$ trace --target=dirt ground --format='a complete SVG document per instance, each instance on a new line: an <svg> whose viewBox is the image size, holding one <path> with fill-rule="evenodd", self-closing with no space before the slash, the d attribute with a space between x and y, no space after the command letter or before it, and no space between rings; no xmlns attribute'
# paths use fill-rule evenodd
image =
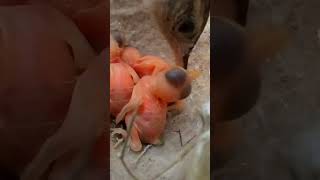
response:
<svg viewBox="0 0 320 180"><path fill-rule="evenodd" d="M199 114L195 113L197 108L201 108L206 104L209 109L210 89L210 76L209 72L210 64L209 54L210 36L210 24L208 23L195 48L191 55L188 68L201 71L201 75L193 84L193 90L191 95L187 99L186 107L182 113L176 116L169 117L164 139L166 143L162 146L155 146L148 150L146 154L142 157L137 165L135 165L135 159L139 156L135 152L128 151L125 160L128 163L129 167L138 178L142 180L148 180L152 178L175 160L177 155L184 149L186 143L197 143L194 136L198 135L201 125ZM173 55L167 43L159 32L150 15L145 9L142 4L142 0L119 0L115 1L111 1L111 31L118 31L123 34L127 42L131 45L138 48L142 52L146 54L150 54L159 56L173 63ZM122 148L115 149L111 148L111 180L131 179L121 163L117 155ZM181 179L185 171L181 162L174 169L169 171L166 175L159 179ZM181 146L179 134L176 132L180 130L181 134L183 147Z"/></svg>
<svg viewBox="0 0 320 180"><path fill-rule="evenodd" d="M280 148L285 139L293 135L304 126L319 120L320 112L320 82L319 70L320 64L319 42L320 23L319 19L320 1L316 0L251 0L250 5L248 19L249 26L257 23L266 22L272 22L284 24L294 33L288 49L281 53L264 66L263 73L264 77L261 97L256 107L248 114L239 121L232 124L240 128L243 137L238 146L234 156L225 169L221 170L216 179L221 180L261 180L265 179L280 180L290 180L288 169L279 166L280 160L271 161L275 158L273 151Z"/></svg>

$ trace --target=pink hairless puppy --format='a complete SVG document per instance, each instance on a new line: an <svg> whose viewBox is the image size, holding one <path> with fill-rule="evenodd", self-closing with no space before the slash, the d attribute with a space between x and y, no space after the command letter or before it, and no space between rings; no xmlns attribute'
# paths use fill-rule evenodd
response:
<svg viewBox="0 0 320 180"><path fill-rule="evenodd" d="M138 81L139 77L132 67L131 67L121 59L123 49L119 47L118 43L114 40L112 36L110 34L110 91L110 112L115 118L117 115L121 110L129 101L131 97L134 86Z"/></svg>
<svg viewBox="0 0 320 180"><path fill-rule="evenodd" d="M165 62L165 60L157 56L145 55L141 55L137 49L132 47L119 47L116 41L111 38L110 59L111 57L110 72L110 110L116 118L116 124L124 120L128 128L132 119L136 114L136 119L133 124L130 134L130 146L133 151L138 151L142 150L142 143L156 144L160 144L161 140L166 124L167 118L168 104L179 101L190 95L191 91L191 83L193 79L192 75L182 68ZM124 131L119 131L120 134Z"/></svg>

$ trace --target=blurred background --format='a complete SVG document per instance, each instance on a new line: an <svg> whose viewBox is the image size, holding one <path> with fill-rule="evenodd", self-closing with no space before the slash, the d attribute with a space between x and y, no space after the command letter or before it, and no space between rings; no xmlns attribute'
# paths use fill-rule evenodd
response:
<svg viewBox="0 0 320 180"><path fill-rule="evenodd" d="M319 47L320 49L320 24L319 17L320 1L316 0L250 0L247 17L247 27L266 22L270 22L282 24L292 32L292 38L287 49L268 61L262 68L262 84L261 95L255 107L247 114L238 120L229 123L228 126L233 132L232 137L236 143L234 151L226 165L215 173L215 180L262 180L267 179L280 180L301 179L308 180L320 178L319 173L319 142L312 140L319 137L320 105L320 78L319 74L320 58ZM306 136L309 132L314 132L311 136ZM302 130L303 135L296 138Z"/></svg>

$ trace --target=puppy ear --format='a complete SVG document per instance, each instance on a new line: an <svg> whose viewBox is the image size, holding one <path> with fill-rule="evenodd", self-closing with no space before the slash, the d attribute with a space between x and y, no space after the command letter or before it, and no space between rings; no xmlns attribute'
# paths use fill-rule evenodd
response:
<svg viewBox="0 0 320 180"><path fill-rule="evenodd" d="M269 24L271 25L255 25L254 27L248 28L247 28L246 32L248 47L248 54L249 58L255 61L260 61L255 63L260 63L268 58L272 58L274 56L280 51L287 47L288 43L291 38L291 34L288 29L285 28L281 26L275 25Z"/></svg>

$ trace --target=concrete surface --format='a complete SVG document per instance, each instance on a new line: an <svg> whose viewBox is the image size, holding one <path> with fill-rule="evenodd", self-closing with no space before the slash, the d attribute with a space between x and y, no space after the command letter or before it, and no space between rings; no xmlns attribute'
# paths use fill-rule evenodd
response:
<svg viewBox="0 0 320 180"><path fill-rule="evenodd" d="M320 120L320 78L319 74L320 60L320 44L319 40L320 19L320 1L316 0L251 0L250 5L248 19L249 26L258 23L269 22L282 23L293 31L293 35L292 40L288 49L281 53L264 66L263 73L264 77L261 97L257 105L251 112L234 124L240 128L243 136L237 148L237 152L225 168L216 173L216 180L262 180L266 179L279 180L291 180L290 173L287 166L283 164L282 160L277 158L275 152L282 149L282 144L304 126Z"/></svg>

